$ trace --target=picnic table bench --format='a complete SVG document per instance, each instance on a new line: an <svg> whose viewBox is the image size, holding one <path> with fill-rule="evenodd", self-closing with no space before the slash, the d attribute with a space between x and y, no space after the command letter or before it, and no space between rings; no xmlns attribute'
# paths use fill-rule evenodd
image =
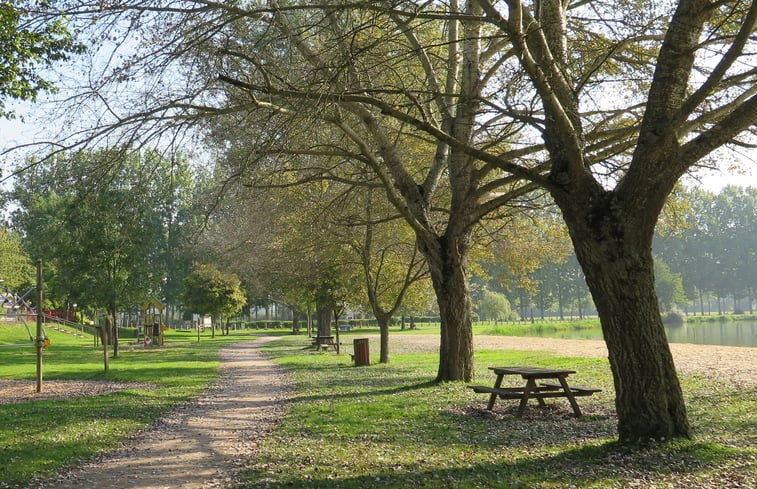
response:
<svg viewBox="0 0 757 489"><path fill-rule="evenodd" d="M563 397L567 398L576 417L580 417L582 414L575 397L590 396L597 392L601 392L601 389L579 386L570 386L567 381L568 375L577 373L573 370L551 369L536 367L511 366L513 367L489 367L497 376L493 386L472 385L467 386L477 393L485 393L490 395L487 406L487 410L492 410L497 398L521 401L516 416L520 417L524 412L529 399L535 398L541 406L546 405L543 399ZM520 375L526 382L525 386L501 387L505 375ZM541 382L544 380L551 380L553 381Z"/></svg>
<svg viewBox="0 0 757 489"><path fill-rule="evenodd" d="M312 347L316 349L322 349L326 350L330 347L333 347L338 352L338 345L335 341L334 336L317 336L313 338Z"/></svg>

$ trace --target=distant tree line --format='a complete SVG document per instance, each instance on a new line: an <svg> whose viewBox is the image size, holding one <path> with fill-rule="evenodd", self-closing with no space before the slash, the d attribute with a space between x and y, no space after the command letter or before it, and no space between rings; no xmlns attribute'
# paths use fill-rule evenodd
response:
<svg viewBox="0 0 757 489"><path fill-rule="evenodd" d="M680 311L685 314L753 313L757 289L757 188L728 186L718 193L698 189L680 190L670 202L665 215L658 224L653 247L655 258L655 285L662 312ZM583 317L596 312L581 269L573 252L552 256L521 278L512 273L509 263L497 262L487 264L488 280L477 278L479 292L476 296L477 311L481 319L495 319L493 315L483 312L491 309L492 293L507 297L513 310L512 319Z"/></svg>

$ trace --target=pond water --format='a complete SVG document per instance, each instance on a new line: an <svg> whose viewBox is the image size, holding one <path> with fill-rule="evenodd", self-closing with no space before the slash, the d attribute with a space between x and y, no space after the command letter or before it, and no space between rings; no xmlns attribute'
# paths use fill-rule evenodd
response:
<svg viewBox="0 0 757 489"><path fill-rule="evenodd" d="M687 323L679 325L666 325L666 333L670 343L687 343L717 345L738 346L757 347L757 321L727 321L723 322ZM591 329L572 330L562 331L529 331L529 335L547 337L574 339L602 339L601 329Z"/></svg>

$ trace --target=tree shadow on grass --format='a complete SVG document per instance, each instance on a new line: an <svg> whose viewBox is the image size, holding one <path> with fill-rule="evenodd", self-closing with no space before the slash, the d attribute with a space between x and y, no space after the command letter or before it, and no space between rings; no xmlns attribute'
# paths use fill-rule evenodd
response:
<svg viewBox="0 0 757 489"><path fill-rule="evenodd" d="M448 467L426 468L406 460L397 460L395 465L371 474L349 475L349 467L313 467L301 476L290 474L274 475L270 472L252 471L248 482L240 487L280 489L295 487L304 489L409 488L417 489L460 488L491 488L506 489L608 487L625 487L628 482L634 481L638 487L647 487L655 480L683 478L694 481L700 473L711 471L714 465L723 464L738 452L705 443L687 441L638 446L629 446L611 442L595 445L587 445L553 454L538 454L532 457L494 462L470 463L466 460L450 460Z"/></svg>
<svg viewBox="0 0 757 489"><path fill-rule="evenodd" d="M373 398L383 396L389 396L404 393L432 388L438 385L435 381L429 380L429 381L401 384L393 387L379 388L367 388L361 391L352 391L340 393L328 393L309 395L293 395L289 400L290 403L308 403L326 400L356 400ZM344 388L350 385L365 385L356 380L351 382L340 382L339 385ZM417 377L408 377L408 381L417 381Z"/></svg>

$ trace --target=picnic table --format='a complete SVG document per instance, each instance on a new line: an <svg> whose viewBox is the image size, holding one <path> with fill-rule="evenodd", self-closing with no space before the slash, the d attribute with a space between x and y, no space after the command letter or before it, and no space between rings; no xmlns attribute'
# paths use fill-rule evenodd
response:
<svg viewBox="0 0 757 489"><path fill-rule="evenodd" d="M567 381L568 376L577 372L573 370L551 369L546 368L522 366L508 366L504 367L489 367L497 376L493 387L475 385L467 386L477 393L486 393L490 395L487 407L488 410L492 410L497 398L516 400L520 401L519 407L516 416L521 417L530 398L536 399L541 406L545 405L544 399L563 397L567 398L576 417L580 417L582 414L575 398L582 396L590 396L602 389L576 386L570 386ZM502 387L503 378L507 375L519 376L526 381L525 386L509 387Z"/></svg>
<svg viewBox="0 0 757 489"><path fill-rule="evenodd" d="M316 336L313 339L312 347L316 349L328 349L330 345L338 352L338 345L335 341L335 336Z"/></svg>

